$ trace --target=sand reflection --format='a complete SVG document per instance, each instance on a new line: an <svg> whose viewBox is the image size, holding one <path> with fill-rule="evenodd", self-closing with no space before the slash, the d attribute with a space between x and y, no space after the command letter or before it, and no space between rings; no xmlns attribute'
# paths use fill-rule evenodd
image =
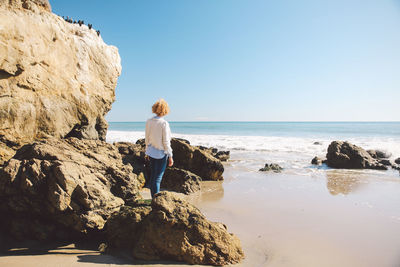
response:
<svg viewBox="0 0 400 267"><path fill-rule="evenodd" d="M331 195L335 195L342 194L346 195L356 190L363 184L365 184L363 177L360 177L361 173L356 173L344 170L330 170L326 172L327 182L327 187Z"/></svg>
<svg viewBox="0 0 400 267"><path fill-rule="evenodd" d="M191 195L187 196L187 200L195 204L195 203L199 203L216 202L220 201L224 196L224 192L223 183L222 181L204 181L202 182L201 183L201 191Z"/></svg>

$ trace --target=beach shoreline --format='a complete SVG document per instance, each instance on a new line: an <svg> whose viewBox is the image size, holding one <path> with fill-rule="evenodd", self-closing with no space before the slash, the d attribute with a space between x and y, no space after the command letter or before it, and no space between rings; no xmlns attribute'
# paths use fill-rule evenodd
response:
<svg viewBox="0 0 400 267"><path fill-rule="evenodd" d="M400 180L383 178L378 175L367 173L363 174L346 170L329 170L325 176L319 174L314 176L302 175L249 172L246 168L235 166L235 154L233 154L233 163L225 163L224 181L212 181L202 182L202 191L184 197L197 207L212 221L220 221L227 225L229 232L233 232L240 238L246 257L238 266L276 266L280 267L301 266L341 266L345 267L386 266L396 266L399 262L397 257L400 246L400 241L397 237L400 233L400 209L397 204L400 198L397 193L400 189ZM71 255L61 250L60 254L46 253L34 255L4 256L0 257L0 266L18 266L31 262L46 266L56 263L60 266L102 266L124 265L141 266L130 259L99 254L95 249L85 250L68 247ZM141 191L144 198L151 198L147 189ZM168 266L190 266L182 263L168 263ZM153 262L142 264L154 266L166 264Z"/></svg>

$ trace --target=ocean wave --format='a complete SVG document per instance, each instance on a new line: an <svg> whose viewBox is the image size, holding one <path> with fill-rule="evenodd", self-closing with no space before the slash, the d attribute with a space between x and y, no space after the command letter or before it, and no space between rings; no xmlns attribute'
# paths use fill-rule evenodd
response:
<svg viewBox="0 0 400 267"><path fill-rule="evenodd" d="M219 135L205 135L183 134L173 134L174 137L181 138L189 140L192 145L199 145L213 147L223 150L244 151L248 151L272 153L287 153L291 154L296 153L300 155L315 156L315 155L324 156L329 145L334 139L327 139L304 137L282 137L260 136L241 136ZM400 138L357 137L359 138L348 138L347 141L367 149L378 149L390 152L393 158L400 157ZM107 142L135 142L139 139L144 138L145 134L141 131L120 131L110 130L107 134ZM320 144L313 144L317 142Z"/></svg>
<svg viewBox="0 0 400 267"><path fill-rule="evenodd" d="M302 137L282 137L260 136L244 136L210 135L178 134L173 134L173 137L182 138L190 141L191 145L200 145L210 147L215 147L221 150L231 150L231 158L230 163L233 168L238 169L257 172L266 163L276 163L282 166L287 173L302 175L312 175L316 173L326 171L326 166L318 167L311 165L311 160L314 156L325 157L329 144L335 140L329 139ZM400 139L392 138L364 137L344 139L365 149L379 149L387 151L392 154L391 161L400 156ZM107 141L111 143L124 141L134 143L145 136L144 132L136 131L120 131L110 130L107 134ZM399 175L388 172L385 175ZM370 173L367 169L365 172ZM318 142L318 144L313 143Z"/></svg>

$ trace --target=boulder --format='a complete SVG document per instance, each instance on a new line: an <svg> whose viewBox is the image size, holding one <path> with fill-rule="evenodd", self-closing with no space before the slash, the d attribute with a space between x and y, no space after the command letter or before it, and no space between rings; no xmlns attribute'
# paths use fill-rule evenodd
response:
<svg viewBox="0 0 400 267"><path fill-rule="evenodd" d="M64 19L50 12L51 8L47 0L0 0L0 18L1 24L0 39L0 134L4 142L0 142L0 161L4 162L13 156L15 149L6 145L10 142L14 142L19 146L29 143L42 138L54 137L58 138L73 137L104 140L106 135L107 123L104 116L111 109L111 105L115 99L115 89L121 70L121 61L117 48L104 43L101 37L87 27L76 24L67 23Z"/></svg>
<svg viewBox="0 0 400 267"><path fill-rule="evenodd" d="M396 158L398 159L394 159L396 160L394 161L396 164L400 164L400 158Z"/></svg>
<svg viewBox="0 0 400 267"><path fill-rule="evenodd" d="M135 207L124 209L120 212L115 212L108 221L112 222L119 221L116 227L107 227L107 237L118 237L117 245L124 246L131 249L135 259L146 260L164 260L185 262L191 264L198 264L223 265L232 264L240 262L244 256L239 239L235 235L228 233L226 226L222 224L208 221L202 213L196 208L181 198L178 194L164 191L157 194L151 204L151 212L146 216L148 210L140 209ZM109 240L109 245L113 245L117 243ZM114 230L119 234L113 234Z"/></svg>
<svg viewBox="0 0 400 267"><path fill-rule="evenodd" d="M375 159L366 151L360 147L359 147L348 142L337 141L333 141L328 147L327 156L327 160L326 162L328 166L334 168L357 169L370 169L387 170L387 167L380 163Z"/></svg>
<svg viewBox="0 0 400 267"><path fill-rule="evenodd" d="M312 144L316 145L322 145L322 143L317 141Z"/></svg>
<svg viewBox="0 0 400 267"><path fill-rule="evenodd" d="M392 154L388 152L380 150L367 150L368 153L375 159L386 159L390 158Z"/></svg>
<svg viewBox="0 0 400 267"><path fill-rule="evenodd" d="M392 166L393 164L389 161L391 160L383 159L379 159L378 162L383 165L388 166Z"/></svg>
<svg viewBox="0 0 400 267"><path fill-rule="evenodd" d="M122 157L123 163L131 165L133 169L133 173L137 174L137 179L140 183L141 187L145 187L146 180L150 175L150 167L145 157L145 148L143 145L126 142L117 142L113 144L118 148L118 149Z"/></svg>
<svg viewBox="0 0 400 267"><path fill-rule="evenodd" d="M222 174L224 170L224 168L220 160L217 159L209 153L191 145L187 142L176 138L172 138L171 142L171 146L173 150L174 158L174 165L178 168L187 170L199 176L204 180L223 180Z"/></svg>
<svg viewBox="0 0 400 267"><path fill-rule="evenodd" d="M323 162L324 161L320 158L316 156L312 159L311 164L316 165L321 165Z"/></svg>
<svg viewBox="0 0 400 267"><path fill-rule="evenodd" d="M283 169L282 167L277 164L273 163L270 164L266 163L264 167L258 170L261 171L265 172L272 171L278 173L282 171Z"/></svg>
<svg viewBox="0 0 400 267"><path fill-rule="evenodd" d="M151 205L137 205L133 207L129 206L124 206L117 212L113 213L107 221L105 228L106 229L107 247L110 251L110 252L114 249L132 249L139 236L142 228L143 227L142 223L144 218L151 212Z"/></svg>
<svg viewBox="0 0 400 267"><path fill-rule="evenodd" d="M73 138L63 140L53 139L39 141L23 146L16 153L0 170L0 213L3 219L1 223L5 224L11 235L18 238L51 239L81 238L88 234L96 234L101 231L109 215L124 205L124 200L138 198L138 190L140 186L129 165L124 165L118 149L112 145L99 140L81 140Z"/></svg>
<svg viewBox="0 0 400 267"><path fill-rule="evenodd" d="M202 180L200 177L194 174L189 171L173 167L168 167L165 171L161 184L161 188L171 191L187 194L194 193L201 189L200 183Z"/></svg>

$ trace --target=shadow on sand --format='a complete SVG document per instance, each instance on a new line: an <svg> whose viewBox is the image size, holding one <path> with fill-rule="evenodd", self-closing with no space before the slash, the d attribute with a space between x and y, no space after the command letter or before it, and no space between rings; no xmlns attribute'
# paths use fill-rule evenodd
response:
<svg viewBox="0 0 400 267"><path fill-rule="evenodd" d="M66 242L42 242L30 240L22 241L16 241L0 234L0 257L13 256L14 257L22 256L59 255L69 255L76 258L77 262L86 263L120 265L175 265L173 266L182 265L187 265L181 262L155 261L141 261L132 259L130 255L129 251L120 251L111 255L107 254L103 254L98 251L98 242L88 242L88 241L76 243Z"/></svg>

